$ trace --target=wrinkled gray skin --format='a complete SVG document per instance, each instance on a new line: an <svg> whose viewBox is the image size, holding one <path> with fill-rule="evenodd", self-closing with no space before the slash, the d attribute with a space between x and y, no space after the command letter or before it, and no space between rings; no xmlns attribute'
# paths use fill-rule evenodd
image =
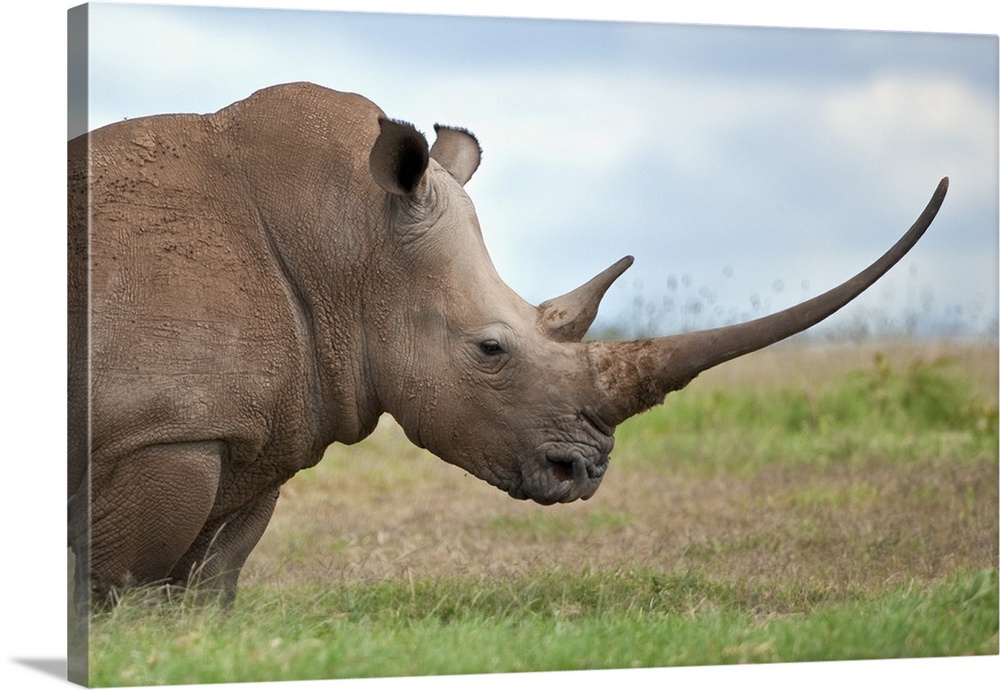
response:
<svg viewBox="0 0 1000 690"><path fill-rule="evenodd" d="M232 598L241 566L267 526L282 483L318 461L327 445L363 440L385 411L397 419L411 441L516 497L546 504L590 498L608 467L615 425L687 384L699 371L806 329L856 296L904 254L929 224L944 195L944 180L924 215L894 248L859 277L802 305L750 323L695 334L621 343L581 343L607 287L632 263L628 256L579 289L535 308L502 283L487 255L472 202L462 188L480 164L480 146L467 131L439 127L433 147L411 126L390 120L365 98L303 83L267 88L212 115L166 115L121 122L76 139L69 144L69 490L70 544L77 556L77 589L102 601L119 588L138 583L210 584ZM87 193L91 214L88 244Z"/></svg>

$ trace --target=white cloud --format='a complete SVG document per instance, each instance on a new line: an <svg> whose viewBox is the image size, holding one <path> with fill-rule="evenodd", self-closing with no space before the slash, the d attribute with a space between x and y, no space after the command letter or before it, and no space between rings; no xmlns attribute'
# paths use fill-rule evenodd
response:
<svg viewBox="0 0 1000 690"><path fill-rule="evenodd" d="M830 133L839 146L846 147L859 166L884 166L884 161L891 159L893 175L881 185L884 198L897 198L905 192L947 173L956 178L961 195L990 199L996 195L997 105L957 80L943 76L881 75L867 83L831 93L824 111Z"/></svg>

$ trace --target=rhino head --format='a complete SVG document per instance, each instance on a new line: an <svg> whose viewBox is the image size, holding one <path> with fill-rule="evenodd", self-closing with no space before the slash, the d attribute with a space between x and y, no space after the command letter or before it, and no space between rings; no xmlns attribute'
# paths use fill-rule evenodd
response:
<svg viewBox="0 0 1000 690"><path fill-rule="evenodd" d="M548 504L592 497L608 468L615 427L624 420L662 402L667 393L683 388L703 370L776 342L815 325L851 301L887 271L915 244L934 218L948 187L944 178L923 213L907 233L876 262L840 286L789 309L746 323L680 335L626 342L582 342L606 290L633 262L626 256L577 289L533 307L502 282L487 253L474 207L463 188L479 166L482 151L473 135L464 130L435 126L437 137L433 147L410 125L383 118L368 160L372 177L385 193L389 248L381 274L382 284L403 286L385 293L374 307L371 352L380 406L396 418L411 441L517 498Z"/></svg>

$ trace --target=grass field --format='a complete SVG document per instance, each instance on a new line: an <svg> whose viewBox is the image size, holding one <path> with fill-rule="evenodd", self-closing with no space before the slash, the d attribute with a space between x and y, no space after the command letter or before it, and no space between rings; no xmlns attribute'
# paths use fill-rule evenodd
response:
<svg viewBox="0 0 1000 690"><path fill-rule="evenodd" d="M286 484L272 524L244 569L239 597L231 612L194 604L183 596L154 607L135 594L113 611L94 616L91 631L91 683L101 686L817 660L998 654L998 466L997 349L993 344L790 344L776 347L708 372L664 405L620 426L610 471L593 500L549 508L517 501L410 445L390 419L357 447L332 447L324 461Z"/></svg>

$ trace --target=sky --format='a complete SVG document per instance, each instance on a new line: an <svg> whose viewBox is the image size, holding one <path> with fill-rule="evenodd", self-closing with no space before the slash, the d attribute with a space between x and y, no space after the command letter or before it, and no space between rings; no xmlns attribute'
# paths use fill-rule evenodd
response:
<svg viewBox="0 0 1000 690"><path fill-rule="evenodd" d="M464 126L476 134L484 150L483 165L466 187L476 206L489 250L502 278L534 304L572 289L626 254L637 261L606 297L596 326L632 335L669 333L747 320L800 301L842 282L879 256L916 219L941 177L950 176L951 190L937 221L909 257L846 311L826 324L822 334L950 333L997 334L997 36L575 20L110 4L90 5L89 128L153 113L214 111L267 85L303 80L367 96L390 116L413 123L432 138L434 123ZM71 136L86 127L71 121Z"/></svg>

